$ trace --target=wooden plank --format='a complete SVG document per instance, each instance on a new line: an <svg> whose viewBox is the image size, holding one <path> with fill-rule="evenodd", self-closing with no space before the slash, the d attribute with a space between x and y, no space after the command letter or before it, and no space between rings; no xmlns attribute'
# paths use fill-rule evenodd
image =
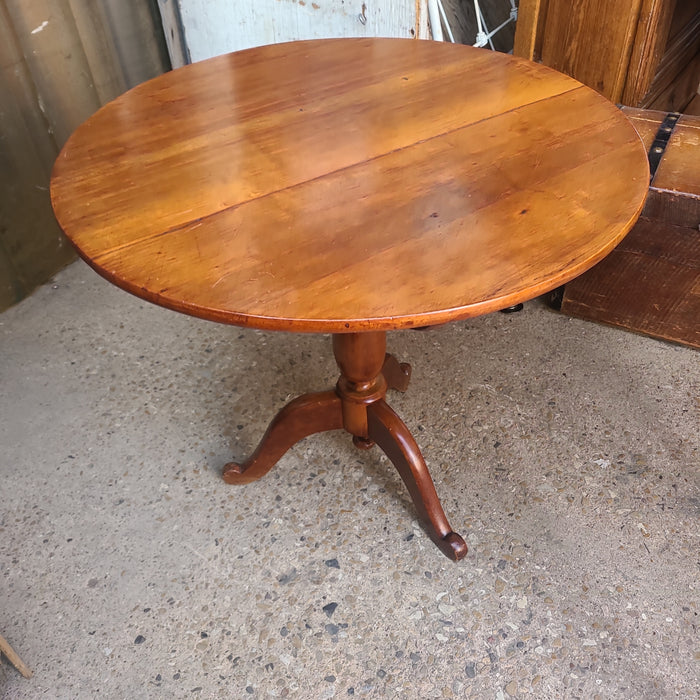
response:
<svg viewBox="0 0 700 700"><path fill-rule="evenodd" d="M700 235L692 229L665 224L642 218L619 246L606 258L587 273L566 285L560 310L570 315L612 325L700 348Z"/></svg>
<svg viewBox="0 0 700 700"><path fill-rule="evenodd" d="M571 315L609 324L700 348L700 226L700 118L683 115L674 129L649 192L642 217L629 234L608 257L585 274L565 285L560 309ZM638 131L648 150L666 113L625 107L623 110Z"/></svg>
<svg viewBox="0 0 700 700"><path fill-rule="evenodd" d="M658 66L656 74L649 86L647 93L639 100L639 104L650 105L655 104L659 97L693 61L700 50L700 11L694 18L675 39L668 47ZM691 88L688 101L696 91L698 81L700 77L700 71L696 70L695 75L695 81L690 80Z"/></svg>
<svg viewBox="0 0 700 700"><path fill-rule="evenodd" d="M697 154L700 153L700 120L697 116L685 114L679 119L655 176L644 207L643 216L650 219L695 229L700 225L700 159ZM648 151L667 112L663 111L623 107L622 110L635 127Z"/></svg>
<svg viewBox="0 0 700 700"><path fill-rule="evenodd" d="M678 122L667 146L654 178L653 185L655 189L663 189L700 197L700 118L684 114Z"/></svg>
<svg viewBox="0 0 700 700"><path fill-rule="evenodd" d="M669 33L676 5L676 0L661 1L657 0L643 0L639 19L621 101L627 105L638 105L649 90L659 65L666 51Z"/></svg>
<svg viewBox="0 0 700 700"><path fill-rule="evenodd" d="M0 653L4 654L7 658L25 679L32 679L33 673L2 635L0 635Z"/></svg>
<svg viewBox="0 0 700 700"><path fill-rule="evenodd" d="M652 190L665 191L687 197L700 197L700 144L700 118L694 115L684 114L679 118L652 183ZM646 110L624 106L623 111L636 129L648 151L667 112L658 110Z"/></svg>
<svg viewBox="0 0 700 700"><path fill-rule="evenodd" d="M551 3L548 10L542 48L542 61L547 65L564 72L598 91L612 101L619 102L621 98L641 10L642 0L619 0L613 3L608 0L581 0L573 4L563 2Z"/></svg>
<svg viewBox="0 0 700 700"><path fill-rule="evenodd" d="M423 39L427 39L430 37L429 16L427 8L427 0L414 0L415 4L415 15L416 19L415 24L416 38Z"/></svg>
<svg viewBox="0 0 700 700"><path fill-rule="evenodd" d="M700 0L670 0L676 3L672 22L668 36L670 44L677 36L687 25L700 10Z"/></svg>
<svg viewBox="0 0 700 700"><path fill-rule="evenodd" d="M548 0L523 0L519 3L513 51L514 55L526 58L530 60L539 60L541 53L541 41L545 24Z"/></svg>
<svg viewBox="0 0 700 700"><path fill-rule="evenodd" d="M667 113L662 111L654 110L646 110L630 107L623 107L622 110L632 123L643 142L648 154L659 128Z"/></svg>
<svg viewBox="0 0 700 700"><path fill-rule="evenodd" d="M676 79L663 90L651 101L647 103L646 100L643 106L653 109L665 109L671 111L682 111L693 98L697 91L698 76L700 75L700 51L686 66Z"/></svg>
<svg viewBox="0 0 700 700"><path fill-rule="evenodd" d="M700 120L697 116L684 114L677 123L651 184L649 197L645 206L645 215L650 218L695 228L700 222L700 156ZM630 120L640 136L648 152L661 124L667 113L663 111L624 107L623 111Z"/></svg>
<svg viewBox="0 0 700 700"><path fill-rule="evenodd" d="M700 116L700 94L696 94L691 101L684 111L685 114L690 115L696 116Z"/></svg>
<svg viewBox="0 0 700 700"><path fill-rule="evenodd" d="M700 223L700 197L688 195L667 190L657 190L653 188L649 191L643 212L644 216L663 223L669 223L697 230Z"/></svg>

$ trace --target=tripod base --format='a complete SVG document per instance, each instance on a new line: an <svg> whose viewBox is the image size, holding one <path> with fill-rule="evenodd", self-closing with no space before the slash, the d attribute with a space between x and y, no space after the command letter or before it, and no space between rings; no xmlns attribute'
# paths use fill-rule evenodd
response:
<svg viewBox="0 0 700 700"><path fill-rule="evenodd" d="M467 554L467 546L462 537L452 530L443 511L431 477L420 450L407 427L385 401L387 388L406 391L410 378L410 366L385 353L387 335L383 332L335 334L333 340L334 355L342 373L334 390L303 395L293 400L280 410L271 423L257 448L245 462L228 464L224 467L223 480L231 484L249 483L263 477L296 442L314 433L343 428L350 433L356 446L367 449L377 444L393 463L407 487L417 511L429 536L448 557L456 561L461 559Z"/></svg>

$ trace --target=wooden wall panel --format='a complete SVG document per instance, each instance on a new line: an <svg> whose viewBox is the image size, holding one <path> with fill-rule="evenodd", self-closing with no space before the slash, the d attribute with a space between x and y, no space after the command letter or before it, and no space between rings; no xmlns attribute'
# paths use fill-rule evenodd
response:
<svg viewBox="0 0 700 700"><path fill-rule="evenodd" d="M666 49L668 36L673 18L676 0L661 2L657 0L643 0L637 31L630 60L621 100L624 105L639 105L653 79L658 65Z"/></svg>
<svg viewBox="0 0 700 700"><path fill-rule="evenodd" d="M681 71L674 80L648 100L645 100L642 106L660 110L673 111L684 111L686 107L692 100L698 89L698 81L700 74L700 51Z"/></svg>
<svg viewBox="0 0 700 700"><path fill-rule="evenodd" d="M521 0L518 10L518 17L516 26L513 51L514 55L537 61L541 60L542 41L547 13L548 0Z"/></svg>
<svg viewBox="0 0 700 700"><path fill-rule="evenodd" d="M558 2L549 4L545 25L542 49L542 60L545 64L575 77L580 81L592 87L616 103L621 98L643 0L581 0L575 3Z"/></svg>
<svg viewBox="0 0 700 700"><path fill-rule="evenodd" d="M684 110L691 101L697 89L700 72L694 58L700 49L700 0L583 0L573 3L563 0L520 0L514 50L515 54L543 63L570 75L598 91L609 99L630 106L669 110Z"/></svg>

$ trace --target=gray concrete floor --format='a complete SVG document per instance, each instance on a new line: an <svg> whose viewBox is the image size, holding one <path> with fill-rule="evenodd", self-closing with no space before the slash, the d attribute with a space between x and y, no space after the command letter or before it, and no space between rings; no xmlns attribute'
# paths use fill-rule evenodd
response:
<svg viewBox="0 0 700 700"><path fill-rule="evenodd" d="M341 698L698 698L700 658L698 572L700 357L696 351L558 315L535 300L516 315L494 314L424 332L389 333L389 348L414 366L411 388L390 398L418 439L453 527L466 537L471 551L462 563L451 563L427 540L396 471L377 449L360 453L341 432L310 437L295 447L268 476L257 483L236 487L221 483L220 467L249 453L277 409L295 394L329 387L336 375L328 337L266 333L211 324L149 305L105 283L82 263L74 264L25 301L0 316L0 631L35 672L27 681L5 663L0 669L0 694L5 698Z"/></svg>

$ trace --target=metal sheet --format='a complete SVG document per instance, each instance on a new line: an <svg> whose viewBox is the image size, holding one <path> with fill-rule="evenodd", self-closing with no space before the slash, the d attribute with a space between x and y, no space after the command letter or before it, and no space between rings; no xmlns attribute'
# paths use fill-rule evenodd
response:
<svg viewBox="0 0 700 700"><path fill-rule="evenodd" d="M179 15L188 54L193 62L225 53L261 45L295 40L337 37L382 37L429 38L427 19L426 0L349 0L341 2L337 0L236 0L178 0ZM161 0L161 5L168 5L167 1Z"/></svg>
<svg viewBox="0 0 700 700"><path fill-rule="evenodd" d="M130 0L0 0L0 311L21 299L73 258L73 254L55 222L49 200L48 185L51 168L58 151L75 127L106 102L132 86L169 69L169 62L156 1Z"/></svg>

